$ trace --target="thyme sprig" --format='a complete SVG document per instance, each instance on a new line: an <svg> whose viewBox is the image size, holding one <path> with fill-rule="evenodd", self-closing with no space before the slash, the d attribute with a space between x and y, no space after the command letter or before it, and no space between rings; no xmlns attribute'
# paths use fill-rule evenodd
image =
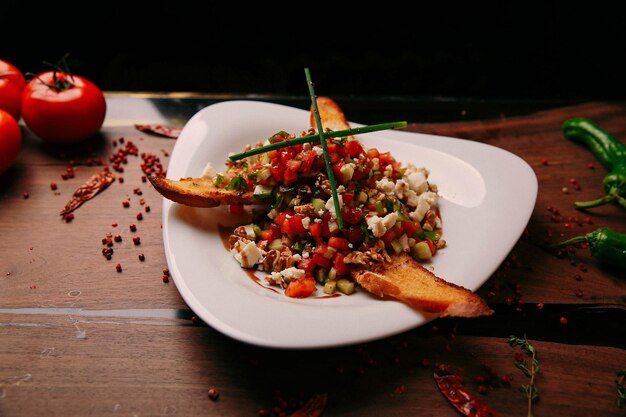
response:
<svg viewBox="0 0 626 417"><path fill-rule="evenodd" d="M617 373L618 380L617 378L615 382L617 390L617 407L621 408L626 402L626 388L624 385L624 380L626 376L626 369L620 369Z"/></svg>
<svg viewBox="0 0 626 417"><path fill-rule="evenodd" d="M515 357L515 366L519 369L529 378L529 384L521 384L520 391L523 393L527 400L527 417L533 417L532 408L533 403L537 401L539 397L539 391L535 382L536 376L540 370L539 361L537 357L537 353L535 349L524 336L523 340L517 336L511 335L508 340L508 344L512 347L519 347L530 359L530 363L521 355Z"/></svg>

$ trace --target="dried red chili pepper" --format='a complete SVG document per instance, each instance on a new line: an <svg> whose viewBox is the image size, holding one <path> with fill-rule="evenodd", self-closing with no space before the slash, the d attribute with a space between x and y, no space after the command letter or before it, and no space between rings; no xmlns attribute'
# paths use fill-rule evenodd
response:
<svg viewBox="0 0 626 417"><path fill-rule="evenodd" d="M445 367L439 367L434 373L434 377L439 389L442 393L456 409L464 415L470 417L496 417L495 412L462 384L462 380L460 376L451 374Z"/></svg>
<svg viewBox="0 0 626 417"><path fill-rule="evenodd" d="M178 138L180 134L182 129L180 128L173 127L156 124L135 124L136 129L146 133L151 133L171 138Z"/></svg>
<svg viewBox="0 0 626 417"><path fill-rule="evenodd" d="M114 174L107 171L103 171L94 175L84 184L77 189L74 193L71 200L66 205L64 209L59 214L63 216L71 212L103 190L113 182L115 178Z"/></svg>

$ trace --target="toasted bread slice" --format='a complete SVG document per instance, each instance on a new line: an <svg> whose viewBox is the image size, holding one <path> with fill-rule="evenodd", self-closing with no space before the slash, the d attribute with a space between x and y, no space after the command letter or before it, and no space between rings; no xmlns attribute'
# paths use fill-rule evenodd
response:
<svg viewBox="0 0 626 417"><path fill-rule="evenodd" d="M324 129L329 129L333 131L337 131L350 129L350 126L342 110L335 101L328 97L321 96L317 98L317 102L321 120ZM313 109L311 105L310 122L311 127L317 129L317 126Z"/></svg>
<svg viewBox="0 0 626 417"><path fill-rule="evenodd" d="M228 190L215 186L211 178L183 178L179 180L173 180L162 177L150 176L149 179L151 183L158 192L166 198L175 202L185 205L195 207L215 207L221 204L253 204L253 191L244 192L233 190Z"/></svg>
<svg viewBox="0 0 626 417"><path fill-rule="evenodd" d="M408 254L403 253L391 257L391 262L384 264L379 271L362 271L355 274L354 279L365 289L371 293L382 298L389 297L397 299L422 312L435 314L440 316L473 317L492 314L493 312L480 297L467 289L448 282L436 276L422 266Z"/></svg>

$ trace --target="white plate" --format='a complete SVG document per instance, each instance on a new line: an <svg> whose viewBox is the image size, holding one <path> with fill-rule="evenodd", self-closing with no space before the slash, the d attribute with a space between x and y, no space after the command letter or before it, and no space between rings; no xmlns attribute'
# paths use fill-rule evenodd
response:
<svg viewBox="0 0 626 417"><path fill-rule="evenodd" d="M192 209L164 199L163 224L165 251L170 272L179 291L191 309L210 326L238 340L261 346L287 348L320 348L364 342L396 334L424 324L428 319L400 302L376 299L361 289L354 295L329 298L292 299L261 286L251 278L225 248L217 225L233 224L234 218L226 208ZM390 152L400 161L431 169L430 181L438 185L441 197L440 204L447 247L439 251L431 265L438 276L474 291L486 281L505 258L522 233L533 210L537 193L537 180L530 166L517 156L496 147L470 141L431 135L393 131L360 135L360 140L367 146ZM210 106L198 112L184 127L170 158L168 178L199 177L208 161L220 171L229 152L239 152L247 144L254 144L281 130L298 134L309 125L309 112L302 110L264 102L230 101Z"/></svg>

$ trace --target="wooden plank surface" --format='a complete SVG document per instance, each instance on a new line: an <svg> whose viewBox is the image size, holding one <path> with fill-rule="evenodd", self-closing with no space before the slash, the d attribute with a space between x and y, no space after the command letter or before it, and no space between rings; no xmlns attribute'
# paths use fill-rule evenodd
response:
<svg viewBox="0 0 626 417"><path fill-rule="evenodd" d="M476 320L438 320L439 332L430 326L366 345L317 351L287 351L263 349L236 342L197 322L172 283L162 283L163 270L166 266L161 233L161 199L141 177L141 157L130 156L119 181L77 210L75 220L66 224L58 214L75 189L102 167L83 165L89 159L106 159L120 148L119 137L133 141L141 151L158 156L165 167L175 141L137 132L132 126L106 127L99 139L78 150L49 149L25 131L24 147L16 165L0 178L0 416L157 415L257 415L260 408L273 409L279 389L296 404L321 391L330 394L326 415L417 415L458 416L437 391L432 378L433 366L439 362L459 366L471 390L479 390L474 378L486 362L501 374L514 375L512 387L500 386L481 397L501 415L525 416L525 402L516 389L525 380L513 364L513 350L504 343L508 334L527 335L539 351L543 370L538 381L541 393L535 416L624 416L616 406L615 371L626 366L626 282L622 272L602 267L584 251L562 259L539 248L541 242L561 240L605 225L625 232L626 211L610 205L583 213L573 209L572 201L597 198L605 171L588 150L563 138L559 125L570 116L589 116L621 139L626 138L626 108L620 104L590 103L518 118L443 124L412 124L409 130L470 139L504 148L527 160L539 179L539 196L525 235L502 266L478 292L497 310L493 317ZM122 235L109 262L103 257L101 239L108 233ZM72 159L76 161L75 178L65 181L60 177ZM206 390L216 386L222 395L216 403L207 398ZM547 206L559 208L561 217L578 219L553 221ZM576 178L581 190L571 188L570 178ZM141 245L133 245L132 236L141 236ZM122 201L130 199L130 208L123 208ZM145 262L138 261L138 253L145 253ZM137 233L129 230L131 222L137 225ZM119 274L114 267L118 262L124 269ZM58 185L56 192L49 187L52 181ZM144 220L135 219L141 210Z"/></svg>

